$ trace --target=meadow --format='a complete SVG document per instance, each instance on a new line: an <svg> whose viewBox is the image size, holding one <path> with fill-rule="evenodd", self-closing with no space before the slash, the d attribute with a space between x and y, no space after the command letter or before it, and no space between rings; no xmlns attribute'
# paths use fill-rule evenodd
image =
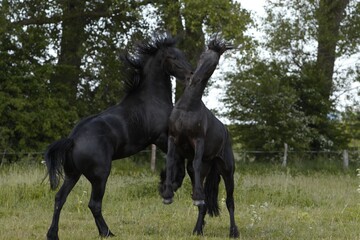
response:
<svg viewBox="0 0 360 240"><path fill-rule="evenodd" d="M283 169L276 167L238 168L235 177L235 185L236 220L241 235L240 239L360 239L359 221L360 217L360 194L357 190L360 182L354 171L333 173L319 171L307 172L295 171L291 168ZM193 236L192 232L197 216L197 208L192 205L190 184L188 176L184 181L183 187L176 192L173 205L163 205L157 190L159 178L157 172L151 172L147 166L125 160L115 162L107 187L103 203L103 214L115 237L110 239L172 239L176 240L187 239L227 239L229 232L229 219L225 204L225 193L222 181L219 200L222 211L220 217L212 218L207 217L203 237ZM50 191L48 180L42 181L46 172L42 164L11 164L0 167L0 239L44 239L52 217L54 197L56 192ZM87 206L90 194L90 184L82 177L69 196L61 214L59 235L60 239L100 239L92 216Z"/></svg>

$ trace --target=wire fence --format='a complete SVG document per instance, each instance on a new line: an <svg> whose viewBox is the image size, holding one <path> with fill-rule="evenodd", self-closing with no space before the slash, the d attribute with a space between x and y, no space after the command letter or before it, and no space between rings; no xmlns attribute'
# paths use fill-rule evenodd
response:
<svg viewBox="0 0 360 240"><path fill-rule="evenodd" d="M352 148L348 150L336 151L294 151L285 149L281 151L269 151L247 150L234 150L234 157L236 162L248 163L257 162L266 162L279 163L285 166L288 164L297 164L303 162L309 162L309 161L326 163L327 162L336 163L340 166L346 168L350 165L360 166L360 148ZM44 159L44 152L15 152L4 150L0 150L0 166L17 162L25 162L41 163ZM152 154L151 148L148 148L128 158L138 162L152 162L152 169L155 161L154 156L156 159L157 165L164 164L165 158L165 154L157 149L156 155Z"/></svg>
<svg viewBox="0 0 360 240"><path fill-rule="evenodd" d="M249 151L245 150L241 151L235 151L234 153L236 161L248 163L255 162L267 162L278 163L285 167L290 164L292 165L309 164L309 163L316 164L330 164L337 165L345 169L349 168L349 166L356 167L360 167L360 149L354 148L349 150L333 151L297 151L287 150L286 148L282 151Z"/></svg>

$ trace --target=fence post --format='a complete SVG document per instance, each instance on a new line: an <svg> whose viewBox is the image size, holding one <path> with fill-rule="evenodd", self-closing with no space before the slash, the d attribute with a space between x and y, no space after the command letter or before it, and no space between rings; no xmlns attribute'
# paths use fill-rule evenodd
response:
<svg viewBox="0 0 360 240"><path fill-rule="evenodd" d="M347 170L349 166L349 161L348 152L349 151L345 150L343 152L343 167L346 171Z"/></svg>
<svg viewBox="0 0 360 240"><path fill-rule="evenodd" d="M3 154L0 166L2 167L4 163L6 152L6 148L3 153Z"/></svg>
<svg viewBox="0 0 360 240"><path fill-rule="evenodd" d="M153 144L151 146L151 171L153 171L154 173L156 166L156 146L157 145Z"/></svg>
<svg viewBox="0 0 360 240"><path fill-rule="evenodd" d="M288 149L288 144L286 143L284 143L284 154L283 158L282 167L286 167L287 163Z"/></svg>

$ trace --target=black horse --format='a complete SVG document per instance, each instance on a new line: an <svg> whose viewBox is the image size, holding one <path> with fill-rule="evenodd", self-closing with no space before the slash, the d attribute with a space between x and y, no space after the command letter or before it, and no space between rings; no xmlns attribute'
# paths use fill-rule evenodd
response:
<svg viewBox="0 0 360 240"><path fill-rule="evenodd" d="M222 53L231 47L223 41L216 38L208 44L208 50L201 55L198 65L183 94L176 104L170 116L169 127L168 150L166 162L166 180L164 174L162 176L161 194L165 203L171 203L174 193L172 186L173 173L179 164L175 158L175 151L178 151L181 156L188 159L187 168L193 187L193 193L192 197L195 205L198 206L199 213L196 225L194 229L194 233L198 234L203 234L204 219L207 211L211 217L219 215L218 196L218 187L221 175L225 184L227 197L226 203L230 216L230 237L238 237L239 233L234 218L234 201L233 197L234 185L234 173L235 167L230 138L226 127L209 111L201 100L203 93L208 81L215 69ZM203 183L206 177L205 186L203 189Z"/></svg>
<svg viewBox="0 0 360 240"><path fill-rule="evenodd" d="M127 81L128 91L120 103L96 115L85 118L78 123L67 138L52 143L48 148L45 154L45 158L52 190L58 187L61 175L65 173L63 184L56 195L52 223L47 234L47 239L58 239L58 225L60 212L67 197L79 179L82 174L90 181L92 188L91 198L88 205L94 217L100 236L104 237L113 236L102 215L102 201L105 191L106 182L110 173L112 160L128 157L142 150L150 144L155 144L166 153L167 149L168 118L173 107L170 74L184 81L192 75L192 68L182 52L175 47L176 40L167 34L155 36L151 41L137 45L137 52L131 56L127 55L124 59L129 65L132 70L132 78ZM185 174L185 166L177 177L178 181L172 185L179 187Z"/></svg>

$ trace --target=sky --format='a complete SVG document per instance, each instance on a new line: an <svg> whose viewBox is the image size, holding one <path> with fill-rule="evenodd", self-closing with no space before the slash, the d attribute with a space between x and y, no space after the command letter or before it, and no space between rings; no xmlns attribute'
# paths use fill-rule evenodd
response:
<svg viewBox="0 0 360 240"><path fill-rule="evenodd" d="M262 14L266 13L265 12L263 8L264 4L265 4L265 0L237 0L237 2L240 2L243 8L244 8L255 13Z"/></svg>

